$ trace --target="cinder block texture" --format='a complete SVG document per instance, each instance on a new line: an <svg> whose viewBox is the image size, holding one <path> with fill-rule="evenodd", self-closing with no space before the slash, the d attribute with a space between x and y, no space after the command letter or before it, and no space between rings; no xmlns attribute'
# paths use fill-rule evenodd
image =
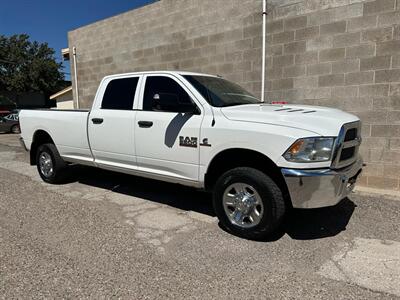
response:
<svg viewBox="0 0 400 300"><path fill-rule="evenodd" d="M367 164L362 183L371 187L400 190L400 118L400 0L268 0L266 67L266 94L269 101L280 101L336 107L358 115L363 121L363 143L361 151ZM69 32L69 48L77 47L79 94L83 107L90 107L98 85L103 76L115 73L149 70L186 70L218 74L236 82L259 97L261 82L262 1L258 0L161 0L154 3L96 23Z"/></svg>
<svg viewBox="0 0 400 300"><path fill-rule="evenodd" d="M273 77L277 82L272 85L273 91L271 95L275 101L286 101L294 103L322 105L336 107L358 115L363 123L363 143L361 151L367 164L361 183L376 188L399 189L400 169L400 82L400 0L325 0L272 0L271 11L268 18L270 24L281 21L287 25L273 32L286 52L272 57L277 63L273 72L281 77ZM294 30L294 41L303 41L307 47L298 47L293 41ZM283 56L289 52L295 55L294 61ZM289 83L286 79L294 76L293 89ZM305 66L305 74L303 69L298 66Z"/></svg>
<svg viewBox="0 0 400 300"><path fill-rule="evenodd" d="M256 95L260 95L261 78L262 4L256 0L190 0L161 0L127 12L71 31L68 35L70 51L75 46L77 50L77 67L79 98L82 107L90 107L100 81L104 76L112 74L148 70L184 70L217 74L234 80L250 90ZM297 19L279 20L270 24L268 33L278 32L272 39L277 45L273 46L268 42L268 53L272 56L292 55L305 51L305 42L297 42L283 47L282 43L294 42L294 31L290 30L281 35L284 27L296 29L306 26L307 17ZM273 63L279 65L292 64L294 56L277 60Z"/></svg>

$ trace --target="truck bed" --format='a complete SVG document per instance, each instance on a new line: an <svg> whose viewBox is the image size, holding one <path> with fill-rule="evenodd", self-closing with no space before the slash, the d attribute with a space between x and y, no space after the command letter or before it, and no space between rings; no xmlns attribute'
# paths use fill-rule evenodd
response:
<svg viewBox="0 0 400 300"><path fill-rule="evenodd" d="M59 111L64 112L90 112L90 109L64 109L48 108L40 108L38 109L32 109L35 111L50 111L61 112Z"/></svg>
<svg viewBox="0 0 400 300"><path fill-rule="evenodd" d="M40 109L36 110L22 110L19 116L21 131L21 135L28 149L30 149L33 137L40 130L44 130L51 136L61 156L68 161L73 161L76 159L89 161L93 161L88 141L87 126L89 110L66 110L44 109Z"/></svg>

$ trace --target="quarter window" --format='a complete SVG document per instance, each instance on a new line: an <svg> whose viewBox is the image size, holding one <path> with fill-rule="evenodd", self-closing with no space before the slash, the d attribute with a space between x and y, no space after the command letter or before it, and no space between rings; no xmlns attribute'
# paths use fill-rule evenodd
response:
<svg viewBox="0 0 400 300"><path fill-rule="evenodd" d="M131 78L124 78L111 80L108 84L104 94L102 102L101 109L122 110L132 110L137 86L139 77L133 77Z"/></svg>

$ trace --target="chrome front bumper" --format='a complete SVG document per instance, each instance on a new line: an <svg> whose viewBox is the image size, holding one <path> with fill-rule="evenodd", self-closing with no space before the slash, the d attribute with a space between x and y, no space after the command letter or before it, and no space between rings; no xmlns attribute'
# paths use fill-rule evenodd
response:
<svg viewBox="0 0 400 300"><path fill-rule="evenodd" d="M285 179L291 199L293 207L298 208L316 208L329 206L333 206L348 195L354 188L357 177L359 176L362 170L363 162L361 158L358 158L358 160L349 166L339 170L333 170L328 168L324 169L289 169L283 168L281 171Z"/></svg>

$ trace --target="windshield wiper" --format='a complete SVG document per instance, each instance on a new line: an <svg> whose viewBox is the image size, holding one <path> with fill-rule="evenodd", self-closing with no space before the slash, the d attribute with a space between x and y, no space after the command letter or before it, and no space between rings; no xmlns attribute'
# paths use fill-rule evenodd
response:
<svg viewBox="0 0 400 300"><path fill-rule="evenodd" d="M254 104L252 103L248 103L238 102L234 102L232 103L228 103L223 105L222 107L235 106L239 105Z"/></svg>
<svg viewBox="0 0 400 300"><path fill-rule="evenodd" d="M253 96L244 94L236 93L225 93L225 95L236 96L244 97L252 99L254 99L258 102L260 102L260 100Z"/></svg>

